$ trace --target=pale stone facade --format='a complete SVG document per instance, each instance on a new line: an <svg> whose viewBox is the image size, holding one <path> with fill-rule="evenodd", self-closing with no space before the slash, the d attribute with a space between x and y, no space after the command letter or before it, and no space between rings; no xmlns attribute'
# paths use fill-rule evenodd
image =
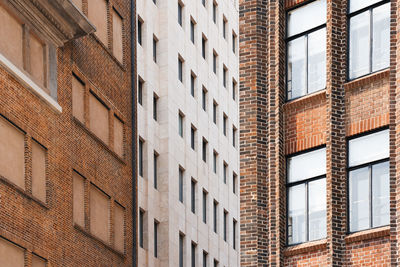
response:
<svg viewBox="0 0 400 267"><path fill-rule="evenodd" d="M143 166L142 171L139 154L138 207L142 215L138 222L139 249L138 254L139 266L180 266L180 242L183 249L183 266L192 266L192 248L195 252L195 266L235 266L239 266L239 160L238 131L239 127L238 98L238 6L237 0L210 0L200 1L156 0L138 0L137 11L139 24L137 51L138 73L142 89L142 98L138 106L138 135L143 144ZM203 192L207 192L206 205L206 223L203 222ZM218 203L217 207L216 234L214 230L214 203ZM192 212L192 183L195 191L195 212ZM203 161L203 140L206 140L207 160ZM182 83L179 78L179 59L182 63ZM206 110L203 110L203 93L206 89ZM202 52L203 36L207 40L205 44L205 60ZM156 42L156 62L154 62L153 42ZM216 173L214 173L214 152L217 152L216 165ZM196 129L194 137L194 150L192 146L192 128ZM183 183L180 202L180 171ZM192 96L192 75L196 77L194 81L194 96ZM181 6L182 27L180 23L178 4ZM157 242L154 237L155 229L154 225L157 221ZM154 170L157 169L157 189L155 185ZM217 54L215 74L213 54ZM156 99L156 121L154 117L154 99ZM214 102L217 105L214 124ZM226 242L224 238L224 220L226 227ZM194 27L194 44L191 36ZM157 258L155 254L155 242L157 246ZM226 136L224 132L224 122L226 126ZM226 184L223 180L226 172ZM216 12L214 21L214 4ZM226 76L224 87L224 71ZM207 265L203 261L205 257Z"/></svg>

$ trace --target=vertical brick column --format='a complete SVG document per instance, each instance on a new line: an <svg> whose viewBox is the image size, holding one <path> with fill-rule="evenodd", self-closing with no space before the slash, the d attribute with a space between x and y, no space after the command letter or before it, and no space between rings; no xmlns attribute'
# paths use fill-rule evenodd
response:
<svg viewBox="0 0 400 267"><path fill-rule="evenodd" d="M346 30L346 19L347 1L339 0L328 0L327 27L327 99L328 103L327 108L327 194L327 219L328 261L329 266L345 266L345 243L344 239L346 234L346 175L346 139L345 116L345 93L344 84L346 80L346 49L347 45Z"/></svg>
<svg viewBox="0 0 400 267"><path fill-rule="evenodd" d="M267 244L269 243L268 236L269 223L268 225L267 180L268 167L267 158L268 111L267 94L267 54L268 50L267 39L268 35L267 4L271 2L266 0L240 0L239 20L240 24L240 166L241 170L240 177L240 234L241 266L267 266L268 253Z"/></svg>

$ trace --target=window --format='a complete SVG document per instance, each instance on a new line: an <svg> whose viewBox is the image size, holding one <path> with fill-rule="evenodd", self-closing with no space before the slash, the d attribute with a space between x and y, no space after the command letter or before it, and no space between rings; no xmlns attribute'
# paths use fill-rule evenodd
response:
<svg viewBox="0 0 400 267"><path fill-rule="evenodd" d="M137 28L138 32L138 37L137 35L139 45L142 45L142 30L143 22L139 17L138 20L138 27L137 25L138 29Z"/></svg>
<svg viewBox="0 0 400 267"><path fill-rule="evenodd" d="M184 201L184 180L183 182L184 176L184 171L180 166L179 169L179 200L182 204Z"/></svg>
<svg viewBox="0 0 400 267"><path fill-rule="evenodd" d="M232 189L234 194L238 193L237 192L237 188L236 190L237 184L237 175L234 173L233 172L232 179Z"/></svg>
<svg viewBox="0 0 400 267"><path fill-rule="evenodd" d="M197 246L196 244L192 242L191 247L191 267L196 267L196 250Z"/></svg>
<svg viewBox="0 0 400 267"><path fill-rule="evenodd" d="M213 22L216 23L217 21L217 3L215 2L213 2Z"/></svg>
<svg viewBox="0 0 400 267"><path fill-rule="evenodd" d="M207 223L207 192L203 190L203 197L202 195L203 199L202 199L203 201L203 222L206 223Z"/></svg>
<svg viewBox="0 0 400 267"><path fill-rule="evenodd" d="M93 24L96 28L96 30L95 34L100 41L107 47L108 45L108 29L107 20L108 8L108 4L106 0L103 0L99 1L87 1L88 7L88 18Z"/></svg>
<svg viewBox="0 0 400 267"><path fill-rule="evenodd" d="M196 181L192 179L191 182L191 209L192 213L196 214Z"/></svg>
<svg viewBox="0 0 400 267"><path fill-rule="evenodd" d="M216 75L217 73L217 58L218 56L214 50L213 55L213 71Z"/></svg>
<svg viewBox="0 0 400 267"><path fill-rule="evenodd" d="M235 126L233 126L232 129L232 143L233 147L236 147L236 140L237 130Z"/></svg>
<svg viewBox="0 0 400 267"><path fill-rule="evenodd" d="M217 229L218 221L217 223L218 218L217 213L218 215L218 203L215 199L213 203L213 230L216 234L217 233Z"/></svg>
<svg viewBox="0 0 400 267"><path fill-rule="evenodd" d="M183 82L183 58L182 60L179 56L178 59L178 78L180 82Z"/></svg>
<svg viewBox="0 0 400 267"><path fill-rule="evenodd" d="M320 149L287 158L287 182L288 214L287 218L288 245L326 238L326 148Z"/></svg>
<svg viewBox="0 0 400 267"><path fill-rule="evenodd" d="M223 181L225 185L227 181L227 178L228 166L226 162L224 162L223 167Z"/></svg>
<svg viewBox="0 0 400 267"><path fill-rule="evenodd" d="M153 2L156 6L157 1L156 3L156 0L153 0Z"/></svg>
<svg viewBox="0 0 400 267"><path fill-rule="evenodd" d="M207 40L205 36L203 34L202 39L202 56L205 60L206 58L206 44Z"/></svg>
<svg viewBox="0 0 400 267"><path fill-rule="evenodd" d="M140 209L139 212L139 244L141 248L144 248L144 211Z"/></svg>
<svg viewBox="0 0 400 267"><path fill-rule="evenodd" d="M158 154L155 150L154 152L153 157L153 165L154 171L153 169L154 175L154 179L153 184L154 182L154 188L157 189L158 185Z"/></svg>
<svg viewBox="0 0 400 267"><path fill-rule="evenodd" d="M184 236L181 232L179 235L179 267L183 267L184 265Z"/></svg>
<svg viewBox="0 0 400 267"><path fill-rule="evenodd" d="M153 60L156 64L157 62L157 46L158 40L154 35L153 38Z"/></svg>
<svg viewBox="0 0 400 267"><path fill-rule="evenodd" d="M90 130L106 144L109 145L109 121L110 123L109 116L110 114L108 106L105 105L104 102L91 92L89 94L89 122L90 122L89 126Z"/></svg>
<svg viewBox="0 0 400 267"><path fill-rule="evenodd" d="M138 103L141 105L143 105L143 84L144 84L143 80L139 77L138 86Z"/></svg>
<svg viewBox="0 0 400 267"><path fill-rule="evenodd" d="M219 262L217 261L219 260L214 259L214 267L218 267Z"/></svg>
<svg viewBox="0 0 400 267"><path fill-rule="evenodd" d="M157 258L158 258L158 230L159 222L155 220L154 221L154 257Z"/></svg>
<svg viewBox="0 0 400 267"><path fill-rule="evenodd" d="M114 56L120 61L118 62L123 62L123 20L122 18L114 8L113 10L112 18L113 30L113 45L112 47Z"/></svg>
<svg viewBox="0 0 400 267"><path fill-rule="evenodd" d="M327 11L326 0L317 0L288 12L287 19L288 30L287 39L287 99L290 100L324 89L326 86L326 21Z"/></svg>
<svg viewBox="0 0 400 267"><path fill-rule="evenodd" d="M181 113L179 113L178 116L178 130L179 134L183 139L184 129L184 115Z"/></svg>
<svg viewBox="0 0 400 267"><path fill-rule="evenodd" d="M158 117L158 111L157 113L158 107L157 109L158 103L158 97L155 93L153 96L153 118L156 122Z"/></svg>
<svg viewBox="0 0 400 267"><path fill-rule="evenodd" d="M233 243L233 249L237 250L236 249L236 237L237 239L236 235L237 237L236 231L237 233L237 222L234 218L233 221L233 237L232 235Z"/></svg>
<svg viewBox="0 0 400 267"><path fill-rule="evenodd" d="M236 100L236 97L237 83L233 78L232 80L232 96L233 100L237 101Z"/></svg>
<svg viewBox="0 0 400 267"><path fill-rule="evenodd" d="M235 55L236 53L236 42L237 36L235 32L233 30L232 35L232 50Z"/></svg>
<svg viewBox="0 0 400 267"><path fill-rule="evenodd" d="M217 173L217 162L218 154L214 149L213 156L213 172L216 173Z"/></svg>
<svg viewBox="0 0 400 267"><path fill-rule="evenodd" d="M213 121L215 125L217 122L217 107L218 105L214 100L213 105Z"/></svg>
<svg viewBox="0 0 400 267"><path fill-rule="evenodd" d="M348 140L348 166L349 210L349 231L353 232L390 224L390 211L389 207L390 203L389 158L389 130L385 130Z"/></svg>
<svg viewBox="0 0 400 267"><path fill-rule="evenodd" d="M183 8L182 3L178 2L178 22L181 27L182 25L183 20L182 18Z"/></svg>
<svg viewBox="0 0 400 267"><path fill-rule="evenodd" d="M202 95L202 107L205 112L207 109L207 91L203 86Z"/></svg>
<svg viewBox="0 0 400 267"><path fill-rule="evenodd" d="M208 255L208 253L207 252L203 250L203 267L207 267Z"/></svg>
<svg viewBox="0 0 400 267"><path fill-rule="evenodd" d="M138 156L139 160L138 164L139 166L139 174L142 178L144 175L144 171L143 160L144 162L143 153L143 147L144 141L140 139L139 140L139 147L138 151L139 157Z"/></svg>
<svg viewBox="0 0 400 267"><path fill-rule="evenodd" d="M195 95L195 86L196 76L192 71L191 76L191 86L190 84L191 92L191 96L194 97Z"/></svg>
<svg viewBox="0 0 400 267"><path fill-rule="evenodd" d="M223 216L223 238L226 243L227 241L227 225L228 213L225 209L224 211Z"/></svg>
<svg viewBox="0 0 400 267"><path fill-rule="evenodd" d="M222 30L223 38L226 39L226 33L227 25L227 21L225 17L223 17L223 29Z"/></svg>
<svg viewBox="0 0 400 267"><path fill-rule="evenodd" d="M349 79L360 77L389 67L390 45L390 2L373 0L368 1L350 0L349 11Z"/></svg>
<svg viewBox="0 0 400 267"><path fill-rule="evenodd" d="M202 0L202 4L205 8L206 4L206 0Z"/></svg>
<svg viewBox="0 0 400 267"><path fill-rule="evenodd" d="M196 129L192 124L191 131L191 147L194 151L195 149L195 139L196 133Z"/></svg>
<svg viewBox="0 0 400 267"><path fill-rule="evenodd" d="M228 119L226 115L224 113L223 115L223 133L226 137L227 135L227 121Z"/></svg>
<svg viewBox="0 0 400 267"><path fill-rule="evenodd" d="M195 23L191 18L190 23L190 39L193 44L195 44Z"/></svg>
<svg viewBox="0 0 400 267"><path fill-rule="evenodd" d="M206 139L203 138L202 149L202 157L204 162L207 162L207 147L208 143Z"/></svg>
<svg viewBox="0 0 400 267"><path fill-rule="evenodd" d="M225 65L223 68L223 85L226 89L227 85L227 73L228 71Z"/></svg>
<svg viewBox="0 0 400 267"><path fill-rule="evenodd" d="M89 221L90 229L91 234L92 234L108 244L110 241L110 234L109 236L110 228L109 222L110 218L110 197L101 190L92 184L90 184L89 195L89 206L90 206L89 210L90 222Z"/></svg>

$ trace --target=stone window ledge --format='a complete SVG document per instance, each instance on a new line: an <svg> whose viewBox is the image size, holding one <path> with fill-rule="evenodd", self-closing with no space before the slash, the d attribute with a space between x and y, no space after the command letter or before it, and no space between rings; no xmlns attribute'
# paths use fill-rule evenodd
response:
<svg viewBox="0 0 400 267"><path fill-rule="evenodd" d="M346 83L345 83L344 87L346 91L361 87L362 86L373 83L373 82L378 81L387 77L389 77L390 69L386 69L381 71L380 71L352 80Z"/></svg>
<svg viewBox="0 0 400 267"><path fill-rule="evenodd" d="M381 227L358 232L347 235L345 238L346 243L351 243L368 240L372 239L376 239L382 237L389 236L390 234L390 226L384 226L386 227Z"/></svg>
<svg viewBox="0 0 400 267"><path fill-rule="evenodd" d="M290 256L302 254L306 252L308 253L320 250L323 250L327 248L327 239L323 239L321 240L313 241L292 246L286 247L283 252L284 256Z"/></svg>
<svg viewBox="0 0 400 267"><path fill-rule="evenodd" d="M58 113L62 113L62 107L49 95L29 77L22 71L12 63L5 57L0 53L0 65L2 66L13 76L20 82L35 95L37 96L46 103L55 111Z"/></svg>

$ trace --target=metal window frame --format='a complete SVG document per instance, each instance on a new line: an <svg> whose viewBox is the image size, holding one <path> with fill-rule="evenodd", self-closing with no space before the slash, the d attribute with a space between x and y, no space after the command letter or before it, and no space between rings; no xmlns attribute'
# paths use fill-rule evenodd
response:
<svg viewBox="0 0 400 267"><path fill-rule="evenodd" d="M390 67L390 66L372 72L373 64L373 10L378 7L382 6L390 2L390 0L382 0L378 2L371 5L350 13L350 0L349 0L347 4L347 26L347 50L346 54L347 58L346 63L347 64L346 79L348 82L365 77L366 76L379 72ZM370 35L369 60L369 72L365 74L352 78L350 78L350 19L365 12L369 12L369 16L370 23L369 27ZM389 17L390 19L390 12Z"/></svg>

